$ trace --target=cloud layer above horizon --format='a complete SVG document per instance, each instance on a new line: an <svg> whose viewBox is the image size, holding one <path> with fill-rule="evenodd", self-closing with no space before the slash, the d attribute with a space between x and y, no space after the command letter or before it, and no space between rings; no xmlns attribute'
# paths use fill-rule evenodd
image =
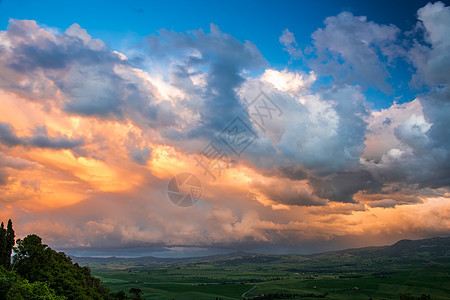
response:
<svg viewBox="0 0 450 300"><path fill-rule="evenodd" d="M419 8L417 24L405 33L393 24L379 24L348 12L325 18L323 26L311 34L311 47L299 49L294 34L288 28L280 33L280 46L292 57L283 69L273 68L252 41L242 42L211 24L209 31L195 30L186 33L163 30L147 37L138 47L116 52L75 23L64 31L43 26L32 20L10 20L8 28L0 33L0 218L13 218L20 234L36 232L57 248L92 247L121 247L137 245L243 247L254 245L300 245L313 242L340 238L367 243L381 243L399 238L448 235L450 231L450 29L450 8L438 2ZM185 209L174 205L167 199L167 185L172 176L183 172L193 173L203 182L202 199L194 206ZM374 109L369 91L375 89L388 98L393 89L417 90L415 99L399 103L392 99L390 108ZM228 158L223 169L205 169L200 161L213 146ZM394 87L389 79L397 74L396 69L406 64L409 72L408 86ZM230 147L226 139L239 131L237 123L247 129L240 146ZM297 70L291 62L300 60L305 67Z"/></svg>

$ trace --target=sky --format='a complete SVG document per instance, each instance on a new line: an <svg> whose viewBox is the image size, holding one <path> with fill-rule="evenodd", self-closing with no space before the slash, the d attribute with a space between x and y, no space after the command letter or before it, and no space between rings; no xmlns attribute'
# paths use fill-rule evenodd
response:
<svg viewBox="0 0 450 300"><path fill-rule="evenodd" d="M216 4L204 1L2 1L0 7L0 220L12 219L19 238L34 232L53 248L78 255L103 256L196 256L239 250L263 253L307 253L393 243L401 239L415 239L450 235L450 8L448 2L406 1L313 1L229 1Z"/></svg>

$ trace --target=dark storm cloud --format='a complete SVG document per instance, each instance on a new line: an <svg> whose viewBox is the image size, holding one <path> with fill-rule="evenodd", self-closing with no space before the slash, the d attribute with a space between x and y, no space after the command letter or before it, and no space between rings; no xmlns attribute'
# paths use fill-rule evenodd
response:
<svg viewBox="0 0 450 300"><path fill-rule="evenodd" d="M251 185L251 187L256 189L262 193L266 196L271 200L279 204L283 204L297 206L323 206L327 204L326 200L315 195L309 193L302 187L296 187L294 182L280 180L270 184L254 181Z"/></svg>
<svg viewBox="0 0 450 300"><path fill-rule="evenodd" d="M66 112L83 116L97 116L103 118L112 118L123 119L123 107L124 85L123 81L114 75L110 67L106 67L106 70L92 67L86 67L78 71L72 71L67 80L58 83L59 88L70 100L63 105Z"/></svg>
<svg viewBox="0 0 450 300"><path fill-rule="evenodd" d="M70 149L81 146L84 144L84 140L80 138L76 139L69 139L65 137L60 137L56 138L40 135L38 136L34 136L28 140L28 145L35 147L44 148L48 148L57 150L60 149Z"/></svg>
<svg viewBox="0 0 450 300"><path fill-rule="evenodd" d="M440 91L432 92L420 98L423 106L424 114L428 121L432 124L427 134L430 140L426 145L419 144L415 147L417 154L417 158L423 162L423 167L431 171L426 173L427 177L421 178L421 183L427 186L435 187L450 186L450 142L448 137L450 136L450 90L448 86Z"/></svg>
<svg viewBox="0 0 450 300"><path fill-rule="evenodd" d="M286 177L290 179L297 180L302 180L307 178L308 176L307 174L301 167L297 166L288 166L284 167L280 167L279 169L280 173L281 176Z"/></svg>
<svg viewBox="0 0 450 300"><path fill-rule="evenodd" d="M72 149L84 145L84 141L82 138L78 138L70 139L64 136L54 137L48 137L46 130L38 130L37 134L30 137L19 137L15 134L13 129L11 125L7 123L0 122L0 142L5 145L10 147L18 145L53 149L57 150L62 149Z"/></svg>
<svg viewBox="0 0 450 300"><path fill-rule="evenodd" d="M312 178L310 182L315 194L321 198L328 199L331 201L349 203L356 203L353 196L360 191L371 193L380 192L383 184L374 178L371 173L365 170L357 170L359 171L347 172L341 172L326 178Z"/></svg>
<svg viewBox="0 0 450 300"><path fill-rule="evenodd" d="M367 205L370 207L375 208L379 207L384 208L393 208L397 206L398 205L403 205L391 199L384 199L382 200L378 200L370 202Z"/></svg>
<svg viewBox="0 0 450 300"><path fill-rule="evenodd" d="M23 141L14 134L13 129L11 125L7 123L0 122L0 142L5 145L8 146L15 146L19 145L23 143Z"/></svg>
<svg viewBox="0 0 450 300"><path fill-rule="evenodd" d="M151 149L144 147L143 149L137 148L132 149L129 153L129 157L135 162L142 165L145 165L150 158L151 153Z"/></svg>
<svg viewBox="0 0 450 300"><path fill-rule="evenodd" d="M395 186L391 186L385 187L386 192L381 193L367 194L363 197L369 207L394 207L398 205L406 205L423 203L422 197L437 197L445 195L443 191L440 192L428 189L424 189L420 190L416 189L408 189L407 184L403 184L404 186L403 188L399 188Z"/></svg>

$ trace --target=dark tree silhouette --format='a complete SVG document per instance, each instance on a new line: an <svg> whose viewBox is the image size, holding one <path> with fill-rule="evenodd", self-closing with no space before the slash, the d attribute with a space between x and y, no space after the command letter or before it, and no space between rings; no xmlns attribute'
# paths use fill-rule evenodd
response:
<svg viewBox="0 0 450 300"><path fill-rule="evenodd" d="M71 258L62 252L58 252L43 244L41 238L35 234L31 234L22 239L17 239L17 247L15 247L15 233L10 219L5 230L3 221L0 226L0 299L41 299L56 300L113 299L127 299L124 292L113 293L106 287L102 285L100 279L91 275L91 269L86 266L82 267L72 262ZM13 264L11 268L11 255L14 246Z"/></svg>
<svg viewBox="0 0 450 300"><path fill-rule="evenodd" d="M2 221L0 228L0 265L5 267L6 268L8 267L7 262L6 253L7 255L7 248L6 233L6 229L4 228L4 224Z"/></svg>
<svg viewBox="0 0 450 300"><path fill-rule="evenodd" d="M40 281L46 282L51 289L55 291L56 295L67 297L69 299L106 299L109 293L109 289L101 285L100 279L92 276L89 267L82 267L77 264L73 264L70 258L66 256L64 252L57 252L46 245L42 243L42 239L33 233L22 240L18 238L14 257L17 273L31 283Z"/></svg>
<svg viewBox="0 0 450 300"><path fill-rule="evenodd" d="M7 226L6 230L2 221L0 228L0 265L4 267L5 269L9 269L10 267L12 250L15 243L14 238L15 238L15 234L12 226L12 222L10 218L7 225Z"/></svg>
<svg viewBox="0 0 450 300"><path fill-rule="evenodd" d="M138 288L130 288L129 293L133 295L133 298L138 299L140 299L142 294L143 294L142 290Z"/></svg>
<svg viewBox="0 0 450 300"><path fill-rule="evenodd" d="M7 260L7 267L9 267L11 262L11 258L12 250L15 244L15 232L14 232L11 219L9 219L8 222L6 232L6 256L5 260Z"/></svg>

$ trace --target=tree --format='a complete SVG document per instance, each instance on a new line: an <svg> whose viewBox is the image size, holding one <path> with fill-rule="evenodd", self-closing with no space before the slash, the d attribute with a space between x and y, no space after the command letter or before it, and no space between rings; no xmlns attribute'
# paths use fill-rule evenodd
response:
<svg viewBox="0 0 450 300"><path fill-rule="evenodd" d="M57 296L53 290L49 288L47 284L43 282L38 282L30 283L26 280L22 280L13 285L7 295L7 299L18 299L41 300L63 300L67 298L61 296Z"/></svg>
<svg viewBox="0 0 450 300"><path fill-rule="evenodd" d="M13 300L17 299L38 300L63 300L67 298L61 296L57 296L53 290L49 288L47 284L43 282L38 281L33 283L29 283L28 280L21 278L16 272L12 271L7 271L2 267L0 267L0 299L9 299Z"/></svg>
<svg viewBox="0 0 450 300"><path fill-rule="evenodd" d="M32 283L39 281L46 282L51 289L55 291L56 295L68 297L70 299L100 299L107 298L109 293L109 289L103 286L98 278L92 276L88 267L81 267L77 264L73 264L70 258L66 256L64 252L57 252L46 245L42 243L42 239L34 234L26 236L23 240L17 239L17 248L14 248L15 254L13 259L16 266L17 273Z"/></svg>
<svg viewBox="0 0 450 300"><path fill-rule="evenodd" d="M0 228L0 265L4 266L7 269L11 268L10 267L12 250L15 243L14 238L15 238L15 234L12 226L12 222L10 218L7 225L7 226L6 230L2 221Z"/></svg>
<svg viewBox="0 0 450 300"><path fill-rule="evenodd" d="M7 263L7 248L6 233L6 229L4 228L4 224L2 221L0 228L0 265L6 267L4 268L8 268L9 265Z"/></svg>
<svg viewBox="0 0 450 300"><path fill-rule="evenodd" d="M5 240L6 238L6 255L5 260L7 260L7 267L9 267L11 262L11 258L12 250L15 244L15 232L14 232L11 219L9 219L8 222L7 226Z"/></svg>
<svg viewBox="0 0 450 300"><path fill-rule="evenodd" d="M23 240L19 239L17 241L17 248L15 248L15 254L13 259L18 273L22 275L25 274L25 278L31 281L35 281L41 279L41 281L45 281L48 278L44 278L45 266L46 261L48 261L48 257L46 257L49 253L45 251L48 246L42 243L42 239L38 236L34 234L26 236Z"/></svg>
<svg viewBox="0 0 450 300"><path fill-rule="evenodd" d="M127 299L129 298L127 297L125 292L124 291L120 291L118 292L111 292L110 295L110 299L118 300L122 300Z"/></svg>
<svg viewBox="0 0 450 300"><path fill-rule="evenodd" d="M138 288L130 288L129 293L133 295L134 298L139 299L140 299L142 294L143 294L142 290Z"/></svg>

